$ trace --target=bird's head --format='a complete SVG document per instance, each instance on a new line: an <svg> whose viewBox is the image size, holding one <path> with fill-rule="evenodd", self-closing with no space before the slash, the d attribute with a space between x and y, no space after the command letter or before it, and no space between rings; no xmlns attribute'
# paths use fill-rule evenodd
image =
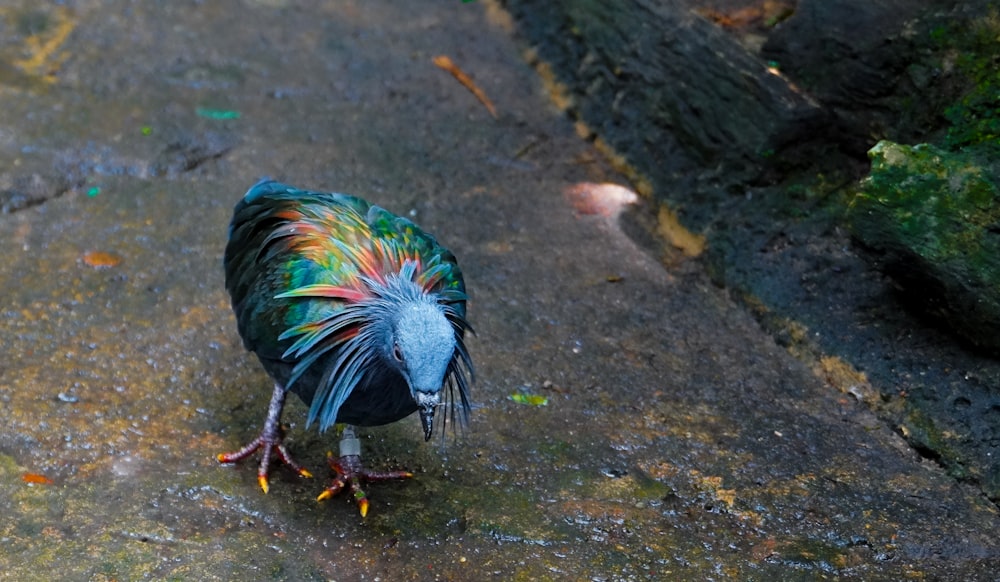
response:
<svg viewBox="0 0 1000 582"><path fill-rule="evenodd" d="M425 438L429 440L432 434L435 409L441 403L441 390L456 347L455 331L440 305L434 302L422 301L407 304L401 307L392 327L391 339L387 344L387 358L398 370L408 383L412 396L418 407Z"/></svg>

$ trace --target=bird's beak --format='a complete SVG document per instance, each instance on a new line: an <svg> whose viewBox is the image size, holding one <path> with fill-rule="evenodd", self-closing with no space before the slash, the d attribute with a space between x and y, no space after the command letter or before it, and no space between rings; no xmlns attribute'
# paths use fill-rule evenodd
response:
<svg viewBox="0 0 1000 582"><path fill-rule="evenodd" d="M416 400L425 437L425 441L429 441L433 432L433 421L435 410L440 402L440 397L439 393L416 392Z"/></svg>

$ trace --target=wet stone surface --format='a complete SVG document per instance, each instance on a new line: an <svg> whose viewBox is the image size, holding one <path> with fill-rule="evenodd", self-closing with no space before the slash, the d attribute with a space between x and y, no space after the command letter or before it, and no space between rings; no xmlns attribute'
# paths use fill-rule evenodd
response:
<svg viewBox="0 0 1000 582"><path fill-rule="evenodd" d="M557 112L487 5L457 2L343 2L317 7L303 1L248 1L215 4L73 2L42 9L27 1L0 9L0 165L7 190L34 184L32 203L11 205L0 219L3 346L8 355L0 370L0 578L28 579L57 562L64 579L530 580L541 579L989 579L999 563L996 506L915 453L861 403L779 347L704 274L702 265L635 242L623 233L613 207L591 212L571 199L582 183L622 182ZM317 476L309 481L278 468L267 496L257 488L254 463L222 468L213 455L246 442L263 421L271 384L254 359L242 349L222 283L221 256L231 207L247 186L264 174L306 187L352 192L414 218L459 255L470 289L471 349L479 377L471 426L460 438L424 444L416 418L362 432L367 461L375 468L409 468L415 480L369 486L372 510L364 521L345 497L317 504L335 437L304 430L305 407L293 401L286 411L291 449ZM448 54L496 103L498 119L431 59Z"/></svg>

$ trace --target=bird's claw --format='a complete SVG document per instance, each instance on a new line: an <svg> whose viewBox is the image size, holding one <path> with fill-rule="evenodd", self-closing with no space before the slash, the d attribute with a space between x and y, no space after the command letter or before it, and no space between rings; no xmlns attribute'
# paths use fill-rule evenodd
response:
<svg viewBox="0 0 1000 582"><path fill-rule="evenodd" d="M239 450L231 453L219 453L216 457L218 462L226 464L238 462L250 456L260 449L261 458L258 470L258 484L266 495L269 491L268 477L272 461L272 454L302 477L309 478L313 477L312 473L296 462L292 457L283 443L281 434L270 435L263 433Z"/></svg>
<svg viewBox="0 0 1000 582"><path fill-rule="evenodd" d="M372 471L362 466L360 455L348 455L337 458L333 456L332 452L327 452L328 463L332 470L337 474L332 483L317 497L317 501L322 501L333 497L348 488L363 518L368 514L369 502L365 492L361 487L361 480L373 482L378 481L412 478L414 474L408 471L390 471L386 472Z"/></svg>

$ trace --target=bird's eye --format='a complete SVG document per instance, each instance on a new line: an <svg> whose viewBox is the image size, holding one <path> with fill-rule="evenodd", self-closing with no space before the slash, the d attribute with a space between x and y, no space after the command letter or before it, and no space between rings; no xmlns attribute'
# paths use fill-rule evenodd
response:
<svg viewBox="0 0 1000 582"><path fill-rule="evenodd" d="M401 350L398 344L395 344L393 348L393 356L397 362L403 362L403 355Z"/></svg>

